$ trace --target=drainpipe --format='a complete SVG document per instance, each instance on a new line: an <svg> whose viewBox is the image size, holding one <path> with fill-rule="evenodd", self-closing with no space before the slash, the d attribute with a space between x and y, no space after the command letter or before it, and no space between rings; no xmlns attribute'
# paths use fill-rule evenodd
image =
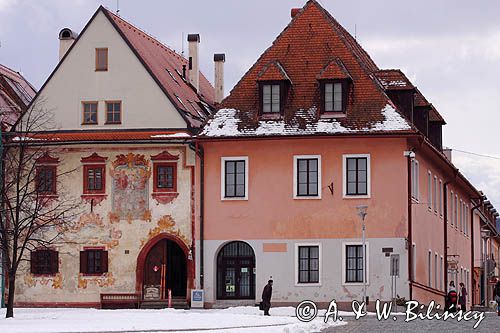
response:
<svg viewBox="0 0 500 333"><path fill-rule="evenodd" d="M412 153L405 154L407 158L407 186L408 190L407 197L407 203L408 225L408 265L409 287L409 300L412 300L413 293L412 289L413 279L413 254L412 231L412 172L411 167Z"/></svg>
<svg viewBox="0 0 500 333"><path fill-rule="evenodd" d="M474 211L480 207L482 206L482 200L483 199L479 198L480 201L479 204L471 208L470 213L471 218L470 221L471 229L470 227L471 237L471 278L474 274ZM474 306L475 294L475 290L473 286L472 285L472 278L471 281L471 290L470 288L471 294L471 306Z"/></svg>

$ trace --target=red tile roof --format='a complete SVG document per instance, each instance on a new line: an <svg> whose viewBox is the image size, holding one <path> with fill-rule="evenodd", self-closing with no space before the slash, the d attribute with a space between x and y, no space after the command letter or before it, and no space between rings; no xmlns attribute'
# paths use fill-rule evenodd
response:
<svg viewBox="0 0 500 333"><path fill-rule="evenodd" d="M317 78L320 79L351 79L352 81L352 78L343 64L340 59L335 59L330 62L320 73Z"/></svg>
<svg viewBox="0 0 500 333"><path fill-rule="evenodd" d="M418 107L426 107L430 108L429 115L429 121L437 122L441 122L442 124L446 124L445 120L444 119L439 113L435 107L430 103L427 100L421 92L416 88L415 99L415 106Z"/></svg>
<svg viewBox="0 0 500 333"><path fill-rule="evenodd" d="M122 131L78 131L56 132L49 132L41 134L37 134L32 137L33 140L37 140L54 143L73 142L90 142L88 141L96 142L103 141L101 142L140 141L179 141L191 139L191 134L186 131L161 131L157 130L131 131L124 130Z"/></svg>
<svg viewBox="0 0 500 333"><path fill-rule="evenodd" d="M416 88L413 85L402 71L398 69L384 69L376 72L374 74L377 78L383 87L387 90L411 90Z"/></svg>
<svg viewBox="0 0 500 333"><path fill-rule="evenodd" d="M13 125L17 119L20 111L25 110L37 92L34 87L19 73L5 66L0 64L0 122Z"/></svg>
<svg viewBox="0 0 500 333"><path fill-rule="evenodd" d="M262 81L271 81L278 80L276 81L285 80L291 81L288 75L283 67L279 62L280 61L273 61L264 67L264 69L258 74L257 79L257 80Z"/></svg>
<svg viewBox="0 0 500 333"><path fill-rule="evenodd" d="M199 127L203 122L207 116L207 112L206 108L202 103L212 106L214 103L215 91L211 84L204 75L200 72L199 94L186 80L182 78L183 65L188 66L188 60L163 44L153 37L101 6L100 7L108 18L139 58L146 68L165 91L172 102L180 112L187 116L188 122L194 127Z"/></svg>
<svg viewBox="0 0 500 333"><path fill-rule="evenodd" d="M295 16L290 23L235 86L228 97L221 103L221 108L238 110L239 128L258 126L258 109L259 105L258 92L255 84L267 64L278 61L286 71L292 83L292 93L289 93L284 105L283 121L288 122L303 122L303 119L296 119L297 110L319 110L320 100L318 77L327 69L334 75L349 75L353 81L347 104L347 117L330 121L339 123L343 128L355 130L369 128L373 125L382 123L387 120L382 111L389 105L394 106L372 73L379 70L369 56L347 31L324 9L316 1L310 0ZM343 68L327 67L336 59L340 59ZM318 120L316 115L310 121Z"/></svg>

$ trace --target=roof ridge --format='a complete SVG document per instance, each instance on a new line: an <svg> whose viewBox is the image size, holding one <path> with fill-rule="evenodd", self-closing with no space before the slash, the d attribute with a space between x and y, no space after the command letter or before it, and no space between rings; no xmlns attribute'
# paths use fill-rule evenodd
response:
<svg viewBox="0 0 500 333"><path fill-rule="evenodd" d="M129 22L129 21L114 13L110 10L104 6L101 6L103 10L104 10L109 14L125 24L126 24L135 29L146 37L152 39L152 42L157 44L163 48L167 51L182 59L187 63L188 59L181 54L177 52L172 48L167 45L163 42L159 40L151 34L147 32L143 29Z"/></svg>

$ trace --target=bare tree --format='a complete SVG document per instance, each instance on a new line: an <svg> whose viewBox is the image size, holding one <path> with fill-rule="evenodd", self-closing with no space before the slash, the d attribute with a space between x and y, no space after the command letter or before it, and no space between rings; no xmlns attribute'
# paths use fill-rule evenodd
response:
<svg viewBox="0 0 500 333"><path fill-rule="evenodd" d="M52 113L43 107L43 102L35 102L23 114L11 130L4 134L4 147L2 156L3 166L0 189L0 245L8 282L7 312L6 317L13 317L13 310L16 282L16 276L21 263L30 259L30 252L37 249L46 249L50 246L54 246L63 241L61 237L68 226L75 218L79 201L70 197L64 190L63 184L65 178L75 170L60 171L60 167L53 168L53 174L41 172L40 161L46 161L52 157L52 161L56 161L55 156L59 155L56 139L53 130ZM57 189L57 194L47 190L52 188Z"/></svg>

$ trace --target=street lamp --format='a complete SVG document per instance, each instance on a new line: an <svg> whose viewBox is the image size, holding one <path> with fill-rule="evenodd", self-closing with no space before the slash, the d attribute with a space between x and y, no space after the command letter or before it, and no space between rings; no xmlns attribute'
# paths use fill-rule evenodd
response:
<svg viewBox="0 0 500 333"><path fill-rule="evenodd" d="M367 215L367 210L368 206L366 205L359 205L357 206L358 216L360 217L362 225L362 239L363 261L363 301L365 305L365 311L366 309L366 282L367 278L366 267L366 257L365 224L365 219Z"/></svg>
<svg viewBox="0 0 500 333"><path fill-rule="evenodd" d="M481 237L484 241L483 256L483 280L484 286L483 284L484 298L484 306L488 306L488 293L487 286L488 288L487 282L488 276L487 278L488 270L488 240L490 237L490 230L484 229L480 229Z"/></svg>

